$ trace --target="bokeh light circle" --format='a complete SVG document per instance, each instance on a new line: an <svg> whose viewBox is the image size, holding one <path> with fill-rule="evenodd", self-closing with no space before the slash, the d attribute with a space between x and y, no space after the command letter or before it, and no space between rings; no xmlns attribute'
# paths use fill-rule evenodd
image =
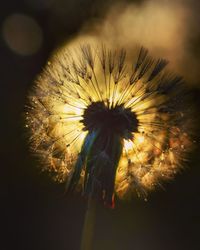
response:
<svg viewBox="0 0 200 250"><path fill-rule="evenodd" d="M40 27L36 21L31 17L23 14L19 14L17 13L9 16L4 20L2 28L2 34L5 41L8 47L14 52L20 55L24 55L25 56L35 54L41 48L43 40L43 33Z"/></svg>

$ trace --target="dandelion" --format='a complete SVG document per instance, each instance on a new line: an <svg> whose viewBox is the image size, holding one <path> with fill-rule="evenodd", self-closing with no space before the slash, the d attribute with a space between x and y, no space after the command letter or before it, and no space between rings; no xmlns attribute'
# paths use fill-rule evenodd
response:
<svg viewBox="0 0 200 250"><path fill-rule="evenodd" d="M30 94L26 112L26 125L30 132L30 140L31 150L41 158L43 169L49 172L55 181L65 182L67 191L79 190L88 197L93 197L112 207L114 203L114 195L123 198L131 197L134 193L146 199L148 192L161 185L162 181L171 179L181 168L187 158L187 154L191 147L191 141L189 133L190 113L185 103L186 95L182 78L166 71L167 60L161 59L153 59L145 48L138 49L138 54L131 63L127 58L127 52L123 49L112 50L103 45L92 46L87 44L71 49L64 48L55 55L38 78Z"/></svg>

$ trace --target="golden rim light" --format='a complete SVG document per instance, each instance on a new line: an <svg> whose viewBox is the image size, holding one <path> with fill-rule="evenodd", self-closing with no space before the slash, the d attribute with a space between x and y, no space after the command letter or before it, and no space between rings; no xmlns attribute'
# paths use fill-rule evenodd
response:
<svg viewBox="0 0 200 250"><path fill-rule="evenodd" d="M144 196L164 179L171 179L179 170L191 145L190 137L187 132L187 111L174 107L174 111L162 111L176 96L180 95L179 91L167 94L159 91L159 87L167 77L165 70L161 70L158 74L152 77L152 71L156 68L156 64L163 62L163 69L166 63L165 61L153 60L147 55L147 51L142 48L132 63L126 59L126 50L111 50L102 45L91 46L87 45L81 45L72 49L65 47L56 53L38 78L29 96L26 115L26 126L30 132L30 140L31 150L41 158L43 170L49 171L55 181L64 182L72 175L77 157L80 152L83 142L87 134L82 123L84 110L93 102L102 101L108 106L123 104L125 108L130 108L136 115L139 122L138 131L133 134L133 139L123 139L123 151L116 174L115 193L121 198L127 197L131 194L136 192L140 196ZM82 185L84 170L79 184ZM186 122L182 123L184 118ZM134 66L138 64L138 68Z"/></svg>

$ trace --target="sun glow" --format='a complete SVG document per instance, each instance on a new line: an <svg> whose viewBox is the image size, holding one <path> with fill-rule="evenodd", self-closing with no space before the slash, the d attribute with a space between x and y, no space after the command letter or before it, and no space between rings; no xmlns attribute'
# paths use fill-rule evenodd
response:
<svg viewBox="0 0 200 250"><path fill-rule="evenodd" d="M51 173L55 181L64 182L70 177L74 170L74 166L81 151L82 146L88 132L83 122L84 113L91 104L99 102L110 109L117 107L121 107L118 112L122 112L126 109L136 115L138 123L131 137L124 128L123 150L116 173L115 186L115 193L121 198L126 197L135 192L140 196L146 196L148 191L154 189L162 180L172 178L179 169L191 145L190 137L187 132L187 124L182 120L189 114L176 101L175 94L179 89L182 82L181 78L166 74L163 70L167 62L161 59L155 60L147 56L147 50L141 48L133 64L126 63L126 50L114 51L107 49L102 45L92 47L85 45L73 51L63 48L53 57L37 80L30 96L26 114L26 125L30 131L30 143L32 151L38 155L43 163L43 168ZM80 176L84 177L84 167Z"/></svg>

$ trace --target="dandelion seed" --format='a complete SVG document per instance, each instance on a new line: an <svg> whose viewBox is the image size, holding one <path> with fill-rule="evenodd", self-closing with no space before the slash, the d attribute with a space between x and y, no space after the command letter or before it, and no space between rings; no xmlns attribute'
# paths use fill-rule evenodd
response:
<svg viewBox="0 0 200 250"><path fill-rule="evenodd" d="M84 195L95 196L106 204L112 207L114 194L121 198L127 197L134 193L146 200L147 193L158 185L163 180L171 179L181 167L192 145L188 131L189 112L185 103L185 93L183 79L165 71L168 61L161 59L155 60L148 55L148 51L142 47L138 53L138 57L134 59L132 65L126 58L126 53L124 49L112 51L104 45L93 47L89 45L84 45L69 51L63 49L54 56L43 72L38 78L30 95L26 115L26 126L30 131L30 142L31 148L43 161L43 168L51 172L54 179L59 182L66 182L68 191L72 191L81 188Z"/></svg>

